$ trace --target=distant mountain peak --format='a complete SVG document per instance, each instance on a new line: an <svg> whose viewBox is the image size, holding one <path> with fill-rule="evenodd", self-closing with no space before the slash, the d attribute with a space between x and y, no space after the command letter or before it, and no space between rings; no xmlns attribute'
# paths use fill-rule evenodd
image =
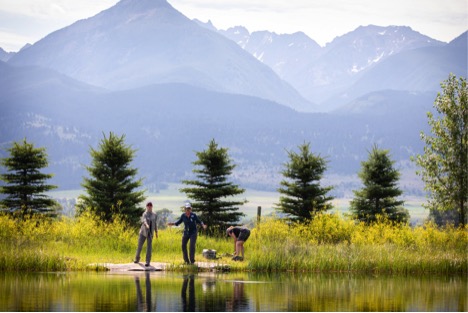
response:
<svg viewBox="0 0 468 313"><path fill-rule="evenodd" d="M130 7L138 9L159 8L172 8L172 6L165 0L122 0L117 3L115 7Z"/></svg>
<svg viewBox="0 0 468 313"><path fill-rule="evenodd" d="M179 24L183 25L191 21L173 7L165 0L122 0L113 6L88 19L79 21L76 23L84 23L88 24L86 28L92 27L99 28L105 25L112 28L116 29L119 25L123 26L138 21L145 21L147 27L150 23L153 27L155 23L172 24ZM92 23L86 23L89 20L95 21Z"/></svg>
<svg viewBox="0 0 468 313"><path fill-rule="evenodd" d="M45 37L26 50L17 54L9 60L9 64L24 65L36 65L50 68L86 83L113 90L130 89L149 85L165 83L183 83L218 91L254 96L271 100L298 108L309 107L310 103L300 96L298 92L282 80L269 68L256 60L233 43L222 36L199 26L174 8L166 0L122 0L112 7L92 17L77 22Z"/></svg>
<svg viewBox="0 0 468 313"><path fill-rule="evenodd" d="M452 40L449 44L452 46L457 46L466 48L467 47L468 31L466 31L459 36Z"/></svg>

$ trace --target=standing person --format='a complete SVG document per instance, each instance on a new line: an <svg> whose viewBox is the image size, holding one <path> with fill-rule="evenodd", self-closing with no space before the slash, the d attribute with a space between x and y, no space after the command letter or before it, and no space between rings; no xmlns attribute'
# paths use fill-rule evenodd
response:
<svg viewBox="0 0 468 313"><path fill-rule="evenodd" d="M182 214L179 220L174 223L168 223L169 226L177 226L183 222L184 224L184 230L182 238L182 249L184 261L187 264L195 264L195 249L198 231L197 230L197 223L201 225L205 230L207 227L192 211L192 207L191 203L187 201L184 205L185 213ZM190 244L189 257L187 251L187 244L190 239Z"/></svg>
<svg viewBox="0 0 468 313"><path fill-rule="evenodd" d="M146 211L142 214L141 221L142 225L141 225L139 233L138 246L135 257L134 263L139 263L140 259L140 256L144 242L147 241L146 257L146 261L145 265L146 267L150 266L152 251L152 242L154 233L157 239L158 237L157 222L157 218L156 214L152 212L153 206L151 201L146 204Z"/></svg>
<svg viewBox="0 0 468 313"><path fill-rule="evenodd" d="M235 252L233 257L232 260L237 261L242 261L244 258L244 244L250 236L250 230L244 227L234 226L236 227L232 226L226 230L227 236L231 236L234 240Z"/></svg>

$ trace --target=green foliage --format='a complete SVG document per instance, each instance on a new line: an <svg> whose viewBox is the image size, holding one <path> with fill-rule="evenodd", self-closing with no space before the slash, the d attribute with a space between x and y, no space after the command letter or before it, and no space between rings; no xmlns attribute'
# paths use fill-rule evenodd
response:
<svg viewBox="0 0 468 313"><path fill-rule="evenodd" d="M134 159L135 151L125 144L125 136L118 137L111 132L108 138L105 135L99 146L98 150L91 148L92 164L91 166L86 167L91 177L85 178L82 184L87 194L79 197L81 201L77 207L78 216L86 211L90 211L99 216L106 221L110 221L118 216L126 219L133 224L137 224L144 210L138 206L144 199L144 191L137 190L142 184L142 179L134 180L138 170L129 166Z"/></svg>
<svg viewBox="0 0 468 313"><path fill-rule="evenodd" d="M181 182L186 185L191 185L195 187L182 188L180 191L186 193L188 197L195 200L192 204L194 211L199 212L199 218L209 226L207 230L209 234L224 233L224 229L231 225L235 225L244 214L238 211L238 206L242 205L247 202L243 200L228 200L227 198L242 194L245 190L228 181L228 177L236 166L231 161L228 154L228 149L219 147L213 138L209 144L207 150L200 152L196 152L198 159L192 163L198 168L192 169L198 179L194 180L185 180Z"/></svg>
<svg viewBox="0 0 468 313"><path fill-rule="evenodd" d="M425 142L424 155L417 155L416 162L422 169L418 172L425 183L425 189L429 192L430 198L426 206L428 209L443 211L456 210L459 216L458 221L461 225L465 225L467 221L468 187L468 91L466 79L462 77L458 80L454 75L450 75L448 79L441 84L443 91L435 100L434 106L438 113L437 117L429 112L428 117L432 134L421 133L421 138Z"/></svg>
<svg viewBox="0 0 468 313"><path fill-rule="evenodd" d="M7 169L7 173L0 175L0 178L8 184L0 187L0 192L8 196L0 202L0 205L9 212L17 214L23 218L27 215L36 213L45 214L52 216L56 216L58 204L43 193L58 187L44 183L54 175L50 174L44 174L40 170L48 166L47 154L45 148L35 148L33 143L28 143L25 138L22 143L14 142L11 148L8 149L10 156L1 160L1 164Z"/></svg>
<svg viewBox="0 0 468 313"><path fill-rule="evenodd" d="M306 221L312 219L316 214L330 209L332 197L326 195L333 187L320 187L320 181L326 169L326 161L321 157L310 152L310 144L308 143L299 146L300 153L296 153L292 151L288 152L290 161L285 164L285 169L282 173L284 177L289 179L281 181L281 186L285 187L277 190L285 196L280 196L280 202L277 209L282 212L288 214L289 218L296 221Z"/></svg>
<svg viewBox="0 0 468 313"><path fill-rule="evenodd" d="M409 219L409 214L407 210L403 208L404 201L397 200L397 197L401 195L402 191L398 188L398 183L400 175L399 171L393 168L394 162L390 159L388 150L381 150L375 144L370 152L368 160L361 163L362 168L358 175L361 179L364 185L362 189L354 191L355 197L350 204L350 209L353 214L355 219L369 223L377 221L377 215L384 215L389 220L393 222L407 222Z"/></svg>

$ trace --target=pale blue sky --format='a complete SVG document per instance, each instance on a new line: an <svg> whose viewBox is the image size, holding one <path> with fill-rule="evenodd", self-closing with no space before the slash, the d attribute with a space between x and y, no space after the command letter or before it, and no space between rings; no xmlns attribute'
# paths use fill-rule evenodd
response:
<svg viewBox="0 0 468 313"><path fill-rule="evenodd" d="M267 0L167 0L173 7L190 18L197 18L205 22L211 20L218 29L224 29L238 25L246 26L250 31L263 30L273 31L279 34L302 31L323 46L335 38L355 29L359 26L372 24L382 26L394 25L409 26L420 33L442 41L448 42L468 29L468 0L462 0ZM36 42L51 32L69 25L78 20L92 16L114 5L119 0L0 0L0 47L7 51L16 51L26 44Z"/></svg>

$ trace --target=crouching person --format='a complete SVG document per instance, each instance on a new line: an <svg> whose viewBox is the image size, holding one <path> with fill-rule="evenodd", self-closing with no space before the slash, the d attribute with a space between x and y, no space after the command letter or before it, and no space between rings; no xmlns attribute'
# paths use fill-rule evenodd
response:
<svg viewBox="0 0 468 313"><path fill-rule="evenodd" d="M237 261L242 261L244 258L244 244L250 236L250 230L244 227L234 226L236 227L232 226L226 230L227 235L233 238L234 240L235 248L235 252L233 257L232 260Z"/></svg>

